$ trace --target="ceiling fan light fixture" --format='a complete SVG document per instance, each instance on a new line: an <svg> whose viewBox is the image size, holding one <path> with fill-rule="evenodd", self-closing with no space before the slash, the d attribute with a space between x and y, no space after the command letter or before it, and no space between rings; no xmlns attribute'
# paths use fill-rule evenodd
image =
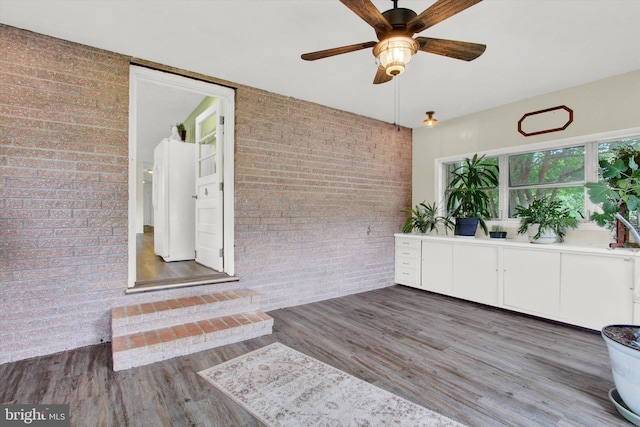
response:
<svg viewBox="0 0 640 427"><path fill-rule="evenodd" d="M427 117L423 122L423 125L430 127L431 127L435 126L438 122L438 120L434 118L433 117L434 111L428 111L427 113L426 111Z"/></svg>
<svg viewBox="0 0 640 427"><path fill-rule="evenodd" d="M406 36L393 36L378 42L374 48L373 53L376 58L379 65L385 70L386 74L393 77L403 73L406 65L410 62L412 56L416 54L419 48L419 44L413 38Z"/></svg>

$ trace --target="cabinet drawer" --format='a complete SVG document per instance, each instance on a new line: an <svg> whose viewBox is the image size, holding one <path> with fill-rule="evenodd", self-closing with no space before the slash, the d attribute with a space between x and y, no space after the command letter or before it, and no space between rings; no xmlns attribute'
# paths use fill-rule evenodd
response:
<svg viewBox="0 0 640 427"><path fill-rule="evenodd" d="M396 249L395 254L396 258L410 259L414 260L419 261L421 257L419 248L400 247L396 247Z"/></svg>
<svg viewBox="0 0 640 427"><path fill-rule="evenodd" d="M412 249L419 250L421 245L421 241L418 239L400 238L396 238L396 250L403 249Z"/></svg>
<svg viewBox="0 0 640 427"><path fill-rule="evenodd" d="M395 283L409 285L418 286L420 277L419 270L420 269L404 267L396 263L395 274Z"/></svg>
<svg viewBox="0 0 640 427"><path fill-rule="evenodd" d="M395 267L396 269L400 268L411 269L419 270L420 264L420 259L410 258L400 258L400 257L396 259L395 263Z"/></svg>

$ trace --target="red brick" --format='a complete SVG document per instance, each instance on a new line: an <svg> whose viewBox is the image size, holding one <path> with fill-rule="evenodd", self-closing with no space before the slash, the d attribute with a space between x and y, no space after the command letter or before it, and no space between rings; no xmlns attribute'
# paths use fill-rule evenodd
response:
<svg viewBox="0 0 640 427"><path fill-rule="evenodd" d="M153 330L149 331L144 332L144 337L146 345L150 346L155 345L161 343L161 339L157 331Z"/></svg>
<svg viewBox="0 0 640 427"><path fill-rule="evenodd" d="M186 338L190 336L190 334L186 327L183 325L177 325L172 327L172 329L175 335L178 339Z"/></svg>
<svg viewBox="0 0 640 427"><path fill-rule="evenodd" d="M129 348L132 349L141 347L145 346L145 340L144 333L135 333L137 334L133 334L128 337L129 341Z"/></svg>

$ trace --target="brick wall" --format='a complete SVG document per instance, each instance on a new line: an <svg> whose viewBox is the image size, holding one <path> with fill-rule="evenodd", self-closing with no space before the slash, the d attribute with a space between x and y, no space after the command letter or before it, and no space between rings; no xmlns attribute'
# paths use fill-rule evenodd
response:
<svg viewBox="0 0 640 427"><path fill-rule="evenodd" d="M265 309L296 305L362 291L393 284L394 254L393 232L398 232L404 216L400 211L409 205L411 178L411 131L364 117L250 88L240 88L237 92L236 141L236 272L249 287L262 294Z"/></svg>
<svg viewBox="0 0 640 427"><path fill-rule="evenodd" d="M128 57L0 25L0 286L0 363L36 356L110 340L109 309L116 306L178 296L188 292L179 290L124 296L127 280ZM410 204L411 180L411 131L359 116L251 88L238 87L236 101L236 272L241 278L240 285L250 287L263 294L264 308L271 309L319 300L393 284L393 233L398 231L404 217L400 210Z"/></svg>

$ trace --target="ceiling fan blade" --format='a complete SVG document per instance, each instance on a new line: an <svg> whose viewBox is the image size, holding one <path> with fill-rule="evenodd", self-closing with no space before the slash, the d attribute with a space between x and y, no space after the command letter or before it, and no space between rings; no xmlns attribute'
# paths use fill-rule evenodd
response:
<svg viewBox="0 0 640 427"><path fill-rule="evenodd" d="M420 32L444 20L449 18L462 11L478 3L483 0L439 0L407 23L407 29L415 33Z"/></svg>
<svg viewBox="0 0 640 427"><path fill-rule="evenodd" d="M376 32L387 32L392 30L392 26L370 0L339 0L347 7L376 30Z"/></svg>
<svg viewBox="0 0 640 427"><path fill-rule="evenodd" d="M304 61L305 60L311 61L324 58L360 50L373 47L378 43L374 42L365 42L351 45L334 48L320 51L302 54L301 57Z"/></svg>
<svg viewBox="0 0 640 427"><path fill-rule="evenodd" d="M471 61L482 55L486 49L486 45L468 42L422 37L417 37L415 40L419 43L420 47L419 50L430 53L449 57L466 61Z"/></svg>
<svg viewBox="0 0 640 427"><path fill-rule="evenodd" d="M376 74L374 78L373 84L380 84L385 83L392 80L394 78L391 76L389 76L383 68L378 67Z"/></svg>

